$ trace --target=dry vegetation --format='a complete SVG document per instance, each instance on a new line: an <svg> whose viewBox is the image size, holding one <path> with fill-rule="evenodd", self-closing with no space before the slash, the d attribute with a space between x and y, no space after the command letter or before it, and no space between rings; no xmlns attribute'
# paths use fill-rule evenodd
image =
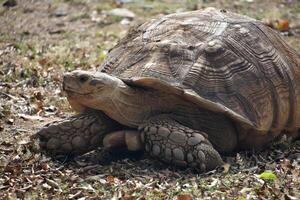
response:
<svg viewBox="0 0 300 200"><path fill-rule="evenodd" d="M73 114L65 98L60 92L60 82L63 72L78 69L95 69L105 59L108 49L114 46L120 38L124 36L130 27L154 16L212 6L237 12L262 20L280 30L290 44L300 52L300 0L274 0L270 1L256 0L198 0L162 0L158 1L144 0L87 0L17 0L15 6L13 0L0 0L0 194L0 199L144 199L178 199L182 200L195 199L300 199L300 154L299 141L291 144L275 144L263 152L243 152L224 157L228 164L221 168L206 174L197 174L189 170L175 169L143 156L138 159L120 159L105 165L98 164L96 160L98 151L73 159L62 158L57 160L48 157L39 151L36 139L29 139L43 125L53 120L69 116ZM125 8L134 13L122 13L114 16L110 14L113 8Z"/></svg>

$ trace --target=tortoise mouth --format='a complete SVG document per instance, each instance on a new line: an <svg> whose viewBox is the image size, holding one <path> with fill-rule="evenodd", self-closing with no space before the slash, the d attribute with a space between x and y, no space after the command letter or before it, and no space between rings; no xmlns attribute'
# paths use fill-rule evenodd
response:
<svg viewBox="0 0 300 200"><path fill-rule="evenodd" d="M62 88L65 93L69 96L71 96L75 94L75 95L79 95L86 96L92 94L92 92L87 92L83 93L85 92L80 92L74 88L66 86L67 85L63 84L63 88Z"/></svg>

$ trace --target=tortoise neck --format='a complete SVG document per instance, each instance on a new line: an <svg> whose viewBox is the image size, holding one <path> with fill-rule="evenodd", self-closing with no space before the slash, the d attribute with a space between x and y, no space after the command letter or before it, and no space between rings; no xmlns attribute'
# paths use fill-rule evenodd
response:
<svg viewBox="0 0 300 200"><path fill-rule="evenodd" d="M145 90L129 86L123 82L120 82L116 87L112 93L107 103L110 106L105 107L104 111L108 116L124 125L132 127L136 127L141 124L147 114L150 113L150 105L151 105L150 101L149 96Z"/></svg>

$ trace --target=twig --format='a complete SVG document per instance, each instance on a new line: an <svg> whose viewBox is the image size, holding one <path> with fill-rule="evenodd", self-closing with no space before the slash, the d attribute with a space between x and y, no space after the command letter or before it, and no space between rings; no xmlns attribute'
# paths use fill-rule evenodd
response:
<svg viewBox="0 0 300 200"><path fill-rule="evenodd" d="M0 90L0 94L1 94L14 100L17 100L20 99L16 97L9 94L5 93L1 91Z"/></svg>

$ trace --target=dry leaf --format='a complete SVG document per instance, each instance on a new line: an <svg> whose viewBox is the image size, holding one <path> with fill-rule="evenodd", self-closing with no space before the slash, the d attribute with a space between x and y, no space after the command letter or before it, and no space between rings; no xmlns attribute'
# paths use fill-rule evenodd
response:
<svg viewBox="0 0 300 200"><path fill-rule="evenodd" d="M124 200L136 200L137 198L133 196L124 196L126 197L122 197L119 199Z"/></svg>
<svg viewBox="0 0 300 200"><path fill-rule="evenodd" d="M290 29L289 25L289 21L285 19L280 19L276 21L275 27L277 30L284 31L288 31Z"/></svg>
<svg viewBox="0 0 300 200"><path fill-rule="evenodd" d="M14 163L10 163L5 167L4 171L7 172L9 172L14 175L18 175L22 173L22 166L19 164Z"/></svg>
<svg viewBox="0 0 300 200"><path fill-rule="evenodd" d="M223 167L223 173L228 173L230 169L230 165L231 166L229 163L225 163L222 167Z"/></svg>
<svg viewBox="0 0 300 200"><path fill-rule="evenodd" d="M58 189L60 188L58 183L55 182L55 181L48 179L46 179L46 183L52 187Z"/></svg>
<svg viewBox="0 0 300 200"><path fill-rule="evenodd" d="M107 182L111 184L115 183L115 178L112 176L110 175L106 177Z"/></svg>
<svg viewBox="0 0 300 200"><path fill-rule="evenodd" d="M38 62L39 64L43 66L47 64L48 63L48 59L46 58L42 58L44 59L40 59Z"/></svg>
<svg viewBox="0 0 300 200"><path fill-rule="evenodd" d="M192 200L193 199L191 195L187 194L181 194L183 195L178 195L177 198L177 200Z"/></svg>
<svg viewBox="0 0 300 200"><path fill-rule="evenodd" d="M287 19L278 19L276 20L266 19L262 21L264 22L263 23L268 26L274 29L276 29L280 31L288 31L290 29L289 22Z"/></svg>

